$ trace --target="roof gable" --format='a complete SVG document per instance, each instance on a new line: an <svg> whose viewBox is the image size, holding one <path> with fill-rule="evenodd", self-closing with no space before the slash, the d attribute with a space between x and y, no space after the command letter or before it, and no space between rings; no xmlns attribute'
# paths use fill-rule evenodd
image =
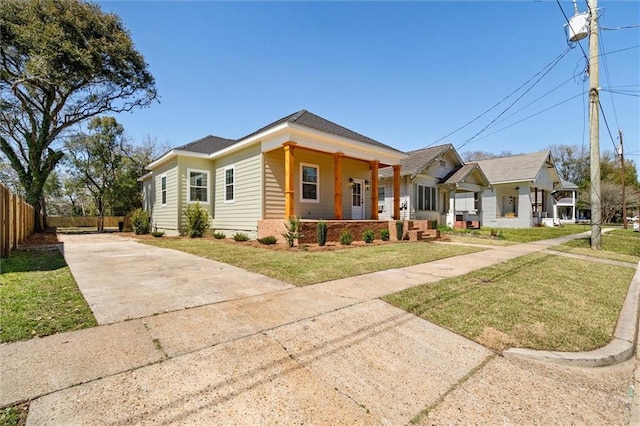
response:
<svg viewBox="0 0 640 426"><path fill-rule="evenodd" d="M209 154L225 148L237 142L236 140L228 139L210 135L207 136L179 147L175 148L175 150Z"/></svg>
<svg viewBox="0 0 640 426"><path fill-rule="evenodd" d="M481 181L482 181L481 186L489 186L489 181L482 171L481 167L476 163L469 163L459 168L454 170L448 175L442 179L439 183L443 185L454 185L463 183L467 177L476 173Z"/></svg>
<svg viewBox="0 0 640 426"><path fill-rule="evenodd" d="M419 174L425 169L435 162L438 158L443 156L452 150L460 164L463 164L454 147L450 144L445 144L432 147L428 147L417 150L407 152L407 157L400 161L401 167L401 176L411 175L413 177ZM391 168L385 168L379 170L379 178L389 178L393 176L393 172Z"/></svg>
<svg viewBox="0 0 640 426"><path fill-rule="evenodd" d="M502 157L485 160L479 160L477 163L491 183L526 181L535 181L540 171L548 161L554 168L555 166L549 150L525 154L506 157Z"/></svg>

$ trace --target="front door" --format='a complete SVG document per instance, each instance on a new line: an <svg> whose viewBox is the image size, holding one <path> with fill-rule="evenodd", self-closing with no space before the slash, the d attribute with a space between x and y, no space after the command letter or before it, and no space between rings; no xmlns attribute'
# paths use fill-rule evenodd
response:
<svg viewBox="0 0 640 426"><path fill-rule="evenodd" d="M353 179L352 196L352 201L351 216L352 220L363 220L365 211L364 206L363 189L364 185L364 181Z"/></svg>

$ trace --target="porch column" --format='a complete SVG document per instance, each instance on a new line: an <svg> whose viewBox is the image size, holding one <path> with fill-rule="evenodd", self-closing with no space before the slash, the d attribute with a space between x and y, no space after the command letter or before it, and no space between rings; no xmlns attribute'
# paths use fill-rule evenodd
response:
<svg viewBox="0 0 640 426"><path fill-rule="evenodd" d="M294 215L294 150L296 143L294 142L288 142L283 144L285 155L285 219L288 219Z"/></svg>
<svg viewBox="0 0 640 426"><path fill-rule="evenodd" d="M546 208L545 191L543 188L541 191L542 196L541 203L541 209L543 213L547 213Z"/></svg>
<svg viewBox="0 0 640 426"><path fill-rule="evenodd" d="M538 213L539 213L538 200L538 191L537 187L534 188L535 194L534 198L535 208L535 212Z"/></svg>
<svg viewBox="0 0 640 426"><path fill-rule="evenodd" d="M371 210L372 208L371 216L371 220L378 220L378 174L379 162L378 160L370 162L371 174L372 181L371 184Z"/></svg>
<svg viewBox="0 0 640 426"><path fill-rule="evenodd" d="M396 221L400 219L400 175L401 165L393 165L393 186L394 190L393 209L393 217Z"/></svg>
<svg viewBox="0 0 640 426"><path fill-rule="evenodd" d="M576 191L572 191L572 222L576 223L575 222L576 218Z"/></svg>
<svg viewBox="0 0 640 426"><path fill-rule="evenodd" d="M343 198L342 191L342 163L343 153L337 153L333 154L334 162L334 220L342 220L343 218L342 202Z"/></svg>

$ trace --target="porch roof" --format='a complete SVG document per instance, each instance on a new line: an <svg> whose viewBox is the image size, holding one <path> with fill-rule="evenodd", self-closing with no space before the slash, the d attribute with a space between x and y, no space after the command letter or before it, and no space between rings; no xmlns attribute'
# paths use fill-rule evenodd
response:
<svg viewBox="0 0 640 426"><path fill-rule="evenodd" d="M482 181L480 184L481 186L486 187L490 186L489 180L487 178L480 167L477 163L469 163L453 171L442 179L439 183L441 185L452 186L463 183L467 177L477 171L480 176Z"/></svg>

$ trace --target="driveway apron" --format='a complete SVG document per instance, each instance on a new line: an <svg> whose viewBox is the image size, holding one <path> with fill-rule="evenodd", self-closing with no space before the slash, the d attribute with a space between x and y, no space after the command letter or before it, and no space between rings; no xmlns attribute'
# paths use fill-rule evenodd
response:
<svg viewBox="0 0 640 426"><path fill-rule="evenodd" d="M294 287L289 284L225 264L174 250L154 247L139 243L134 240L107 234L86 234L82 235L63 235L64 255L83 295L91 308L99 324L107 324L187 308L271 292Z"/></svg>

